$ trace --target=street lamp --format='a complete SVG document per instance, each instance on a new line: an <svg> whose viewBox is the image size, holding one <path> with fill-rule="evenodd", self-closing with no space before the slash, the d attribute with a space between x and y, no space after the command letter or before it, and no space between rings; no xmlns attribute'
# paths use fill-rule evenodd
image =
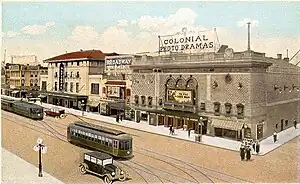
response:
<svg viewBox="0 0 300 184"><path fill-rule="evenodd" d="M200 119L200 132L198 133L202 134L202 125L203 121L202 123L203 118L201 116Z"/></svg>
<svg viewBox="0 0 300 184"><path fill-rule="evenodd" d="M81 102L82 114L83 117L84 115L84 104L85 106L84 101L83 99Z"/></svg>
<svg viewBox="0 0 300 184"><path fill-rule="evenodd" d="M38 144L33 147L34 151L39 151L39 172L38 176L40 177L44 176L42 174L42 164L41 157L41 153L45 154L47 152L47 148L46 145L42 144L43 140L40 136L37 140L37 142Z"/></svg>

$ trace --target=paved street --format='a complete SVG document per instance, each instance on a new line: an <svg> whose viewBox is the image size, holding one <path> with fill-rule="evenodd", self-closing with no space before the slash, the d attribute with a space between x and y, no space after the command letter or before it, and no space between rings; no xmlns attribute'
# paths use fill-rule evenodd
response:
<svg viewBox="0 0 300 184"><path fill-rule="evenodd" d="M239 153L233 151L221 149L176 139L172 139L162 136L130 129L110 124L102 123L106 126L122 130L133 135L134 143L134 158L128 161L117 161L116 163L127 171L132 179L125 182L154 183L169 183L225 182L300 182L297 170L299 163L297 159L300 149L299 145L300 141L299 137L293 140L264 156L253 156L250 162L240 161ZM58 179L66 183L98 183L103 181L99 178L89 175L80 175L78 168L82 158L82 154L88 150L69 144L66 140L66 126L79 118L68 114L67 119L55 119L47 116L43 121L34 121L2 110L2 146L6 149L26 160L31 163L37 165L38 161L37 153L33 151L32 147L36 144L36 137L42 136L49 149L47 154L43 156L44 170ZM84 118L85 121L97 124L101 122Z"/></svg>

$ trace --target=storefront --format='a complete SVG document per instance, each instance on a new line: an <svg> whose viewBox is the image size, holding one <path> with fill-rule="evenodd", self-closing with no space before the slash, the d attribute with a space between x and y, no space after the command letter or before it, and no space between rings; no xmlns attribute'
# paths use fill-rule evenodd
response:
<svg viewBox="0 0 300 184"><path fill-rule="evenodd" d="M212 123L211 125L214 132L214 135L218 137L223 137L236 140L241 140L242 138L242 132L243 126L244 124L235 120L216 119L212 119Z"/></svg>
<svg viewBox="0 0 300 184"><path fill-rule="evenodd" d="M50 92L44 92L46 93L41 93L41 95L47 96L47 103L51 104L65 107L70 108L82 110L86 110L88 96L71 94L60 93Z"/></svg>

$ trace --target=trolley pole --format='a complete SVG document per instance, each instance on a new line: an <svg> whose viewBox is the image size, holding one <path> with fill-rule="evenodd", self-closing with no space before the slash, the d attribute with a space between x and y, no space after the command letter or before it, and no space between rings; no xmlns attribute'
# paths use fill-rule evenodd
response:
<svg viewBox="0 0 300 184"><path fill-rule="evenodd" d="M38 144L33 147L34 151L38 151L39 153L39 170L38 177L43 177L42 170L42 158L41 154L43 153L44 155L47 151L47 149L46 145L42 144L43 141L41 137L40 136L37 140L37 142Z"/></svg>

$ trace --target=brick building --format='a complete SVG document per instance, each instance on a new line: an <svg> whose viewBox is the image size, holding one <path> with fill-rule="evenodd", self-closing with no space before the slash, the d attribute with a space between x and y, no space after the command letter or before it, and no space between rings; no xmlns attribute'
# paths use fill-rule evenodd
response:
<svg viewBox="0 0 300 184"><path fill-rule="evenodd" d="M237 140L244 138L262 139L270 135L275 131L281 131L292 126L292 122L295 118L299 123L299 111L300 107L299 102L300 68L288 63L288 60L283 60L280 55L276 59L266 57L264 53L260 53L252 51L236 52L229 48L222 46L218 53L186 54L174 54L151 57L144 56L139 59L135 59L131 67L133 71L132 80L132 85L131 106L135 113L135 121L146 120L149 124L156 125L172 126L176 128L182 128L193 129L197 133L229 138Z"/></svg>

